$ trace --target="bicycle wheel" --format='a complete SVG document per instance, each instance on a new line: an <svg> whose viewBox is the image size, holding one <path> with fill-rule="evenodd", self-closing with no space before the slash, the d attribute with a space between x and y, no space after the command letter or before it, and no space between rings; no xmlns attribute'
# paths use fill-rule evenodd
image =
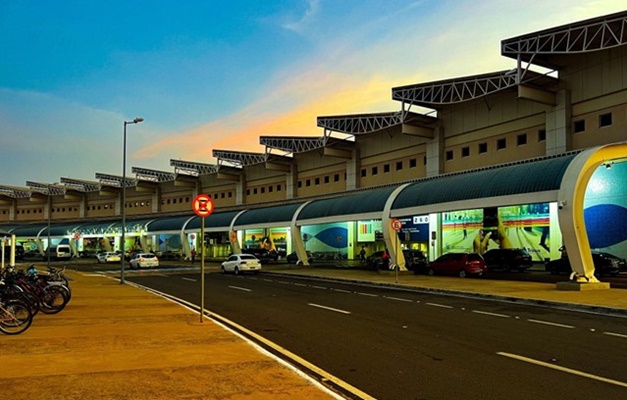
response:
<svg viewBox="0 0 627 400"><path fill-rule="evenodd" d="M27 330L32 323L32 314L28 306L19 301L10 301L0 305L0 331L6 334L11 335L19 334Z"/></svg>
<svg viewBox="0 0 627 400"><path fill-rule="evenodd" d="M46 314L55 314L63 310L68 301L67 293L62 289L58 286L46 286L42 291L40 298L40 311Z"/></svg>

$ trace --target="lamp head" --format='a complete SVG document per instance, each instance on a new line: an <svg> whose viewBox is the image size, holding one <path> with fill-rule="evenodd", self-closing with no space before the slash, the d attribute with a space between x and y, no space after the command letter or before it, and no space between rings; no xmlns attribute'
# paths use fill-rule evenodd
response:
<svg viewBox="0 0 627 400"><path fill-rule="evenodd" d="M136 124L137 123L143 122L144 120L143 118L139 117L138 117L134 119L133 122L134 123Z"/></svg>

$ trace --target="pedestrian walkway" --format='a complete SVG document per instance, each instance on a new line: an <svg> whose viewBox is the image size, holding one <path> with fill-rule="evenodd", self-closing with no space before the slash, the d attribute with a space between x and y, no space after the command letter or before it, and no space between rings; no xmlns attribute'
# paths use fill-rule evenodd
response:
<svg viewBox="0 0 627 400"><path fill-rule="evenodd" d="M69 271L73 295L69 304L61 313L54 315L38 314L29 330L17 336L0 335L0 384L3 399L20 400L95 400L260 399L332 399L335 395L208 318L201 325L199 315L177 304L130 285L120 285L118 281L99 275Z"/></svg>

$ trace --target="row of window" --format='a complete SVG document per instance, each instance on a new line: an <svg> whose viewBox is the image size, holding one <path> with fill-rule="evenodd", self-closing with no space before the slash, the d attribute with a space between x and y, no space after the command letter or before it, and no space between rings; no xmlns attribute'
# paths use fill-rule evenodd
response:
<svg viewBox="0 0 627 400"><path fill-rule="evenodd" d="M598 127L601 128L611 126L613 122L612 113L611 112L607 113L601 114L598 117ZM587 121L584 119L573 121L573 133L580 133L586 131L586 122Z"/></svg>
<svg viewBox="0 0 627 400"><path fill-rule="evenodd" d="M320 177L310 178L304 180L299 180L297 183L297 187L299 188L303 187L303 182L305 187L309 187L313 185L318 187L323 181L325 185L331 183L331 175L325 175L322 179L322 181ZM333 175L333 183L340 182L340 175L341 174L337 173ZM344 173L344 178L346 181L346 173Z"/></svg>
<svg viewBox="0 0 627 400"><path fill-rule="evenodd" d="M395 171L403 171L405 164L405 160L399 160L394 163ZM408 168L417 168L417 158L412 158L408 160ZM391 172L391 168L392 164L390 163L385 163L382 167L383 173L387 173ZM379 172L379 165L370 167L371 172L371 176L376 176ZM367 168L361 168L361 177L363 178L367 176ZM426 155L423 158L423 165L426 165Z"/></svg>
<svg viewBox="0 0 627 400"><path fill-rule="evenodd" d="M265 194L267 188L267 192L270 193L274 192L276 189L276 192L280 192L282 191L282 187L281 183L276 185L271 185L266 188L265 186L252 188L247 188L246 193L247 196L260 194ZM231 198L232 196L231 192L228 192L228 197ZM224 197L224 192L222 197L223 199Z"/></svg>
<svg viewBox="0 0 627 400"><path fill-rule="evenodd" d="M528 133L521 133L516 136L516 146L522 146L528 143ZM500 138L496 140L496 150L502 150L507 148L507 138ZM478 154L488 153L488 142L482 142L478 144L477 149ZM537 133L537 141L541 142L546 140L546 129L540 129ZM471 149L469 145L461 148L461 158L469 157L471 153ZM453 150L447 150L445 154L445 159L449 161L454 159L454 154Z"/></svg>

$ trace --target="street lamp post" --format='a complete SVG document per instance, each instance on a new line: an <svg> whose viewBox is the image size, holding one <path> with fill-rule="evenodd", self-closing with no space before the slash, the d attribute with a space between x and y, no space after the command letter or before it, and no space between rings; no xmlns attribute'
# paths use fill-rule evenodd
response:
<svg viewBox="0 0 627 400"><path fill-rule="evenodd" d="M126 148L127 138L126 132L126 128L128 124L135 124L143 122L143 118L138 117L131 121L124 121L123 150L122 179L122 184L121 182L122 189L121 202L122 216L121 249L121 275L120 284L125 284L125 240L126 218Z"/></svg>

